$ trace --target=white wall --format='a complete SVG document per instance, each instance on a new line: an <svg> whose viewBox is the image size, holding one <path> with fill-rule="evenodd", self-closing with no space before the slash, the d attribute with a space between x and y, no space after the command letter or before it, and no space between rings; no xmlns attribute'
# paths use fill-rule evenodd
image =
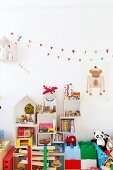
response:
<svg viewBox="0 0 113 170"><path fill-rule="evenodd" d="M9 1L8 0L1 3L0 10L0 38L4 35L9 36L10 32L13 32L17 35L22 35L26 39L31 39L37 42L43 42L48 45L52 45L58 47L63 47L69 49L101 49L112 48L113 44L113 5L111 0L98 1L92 1L84 0L86 1L79 0L78 2L73 0L60 0L32 1ZM10 64L12 63L0 63L0 93L3 97L2 103L2 109L0 112L0 129L5 129L6 138L14 141L13 109L15 104L25 95L28 94L37 102L39 102L42 96L42 85L44 84L55 85L59 87L58 95L59 113L63 114L63 84L66 82L72 82L79 89L81 89L82 64L74 61L67 62L65 59L58 60L54 54L60 54L55 50L52 56L46 56L47 51L41 51L34 47L28 49L23 43L18 49L18 54L21 63L27 67L32 72L28 74L18 66L18 63ZM113 112L113 96L111 90L111 98L107 101L100 101L82 102L81 106L82 116L76 120L76 133L79 140L83 140L90 139L96 129L100 129L113 136L112 132L113 130L112 124ZM113 60L110 58L111 70L111 74L113 70L112 66ZM113 78L111 75L111 87L113 84ZM93 53L88 55L94 55ZM69 55L65 53L66 56Z"/></svg>

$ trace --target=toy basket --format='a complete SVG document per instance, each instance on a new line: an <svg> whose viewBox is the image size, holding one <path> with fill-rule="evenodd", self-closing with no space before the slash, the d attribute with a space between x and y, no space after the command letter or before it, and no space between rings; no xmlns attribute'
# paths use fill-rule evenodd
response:
<svg viewBox="0 0 113 170"><path fill-rule="evenodd" d="M108 158L108 156L100 149L96 143L93 143L93 145L94 145L97 152L97 155L98 167L101 169L102 166Z"/></svg>

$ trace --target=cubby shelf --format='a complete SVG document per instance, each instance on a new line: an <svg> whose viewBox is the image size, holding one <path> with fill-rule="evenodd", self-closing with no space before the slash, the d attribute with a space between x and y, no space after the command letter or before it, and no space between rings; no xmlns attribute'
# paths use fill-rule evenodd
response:
<svg viewBox="0 0 113 170"><path fill-rule="evenodd" d="M39 113L38 116L57 116L57 113Z"/></svg>
<svg viewBox="0 0 113 170"><path fill-rule="evenodd" d="M15 127L37 127L37 125L35 124L15 124Z"/></svg>
<svg viewBox="0 0 113 170"><path fill-rule="evenodd" d="M59 118L61 119L75 119L75 117L66 117L62 116L62 117Z"/></svg>
<svg viewBox="0 0 113 170"><path fill-rule="evenodd" d="M43 134L41 135L48 134L54 134L56 133L51 133L47 132L43 133L44 132L39 132L36 134Z"/></svg>

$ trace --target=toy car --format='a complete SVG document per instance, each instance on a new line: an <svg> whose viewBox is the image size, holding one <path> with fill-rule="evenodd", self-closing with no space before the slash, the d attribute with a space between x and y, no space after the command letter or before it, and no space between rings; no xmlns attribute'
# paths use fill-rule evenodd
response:
<svg viewBox="0 0 113 170"><path fill-rule="evenodd" d="M49 144L50 142L50 138L46 139L40 139L39 143L42 144Z"/></svg>
<svg viewBox="0 0 113 170"><path fill-rule="evenodd" d="M73 146L76 146L76 137L74 136L67 136L66 140L65 141L68 147L69 146L70 146L71 143Z"/></svg>

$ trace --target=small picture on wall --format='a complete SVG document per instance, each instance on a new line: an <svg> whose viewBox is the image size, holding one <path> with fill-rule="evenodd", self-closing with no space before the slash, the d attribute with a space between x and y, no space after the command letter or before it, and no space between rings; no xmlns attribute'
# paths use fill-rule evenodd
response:
<svg viewBox="0 0 113 170"><path fill-rule="evenodd" d="M100 98L105 98L109 96L110 89L110 85L109 80L110 82L110 77L108 76L109 74L109 64L105 63L95 62L91 63L86 63L83 65L82 82L82 95L85 99L86 97L92 99L90 98L95 98L96 96L96 100L98 98L102 99Z"/></svg>

